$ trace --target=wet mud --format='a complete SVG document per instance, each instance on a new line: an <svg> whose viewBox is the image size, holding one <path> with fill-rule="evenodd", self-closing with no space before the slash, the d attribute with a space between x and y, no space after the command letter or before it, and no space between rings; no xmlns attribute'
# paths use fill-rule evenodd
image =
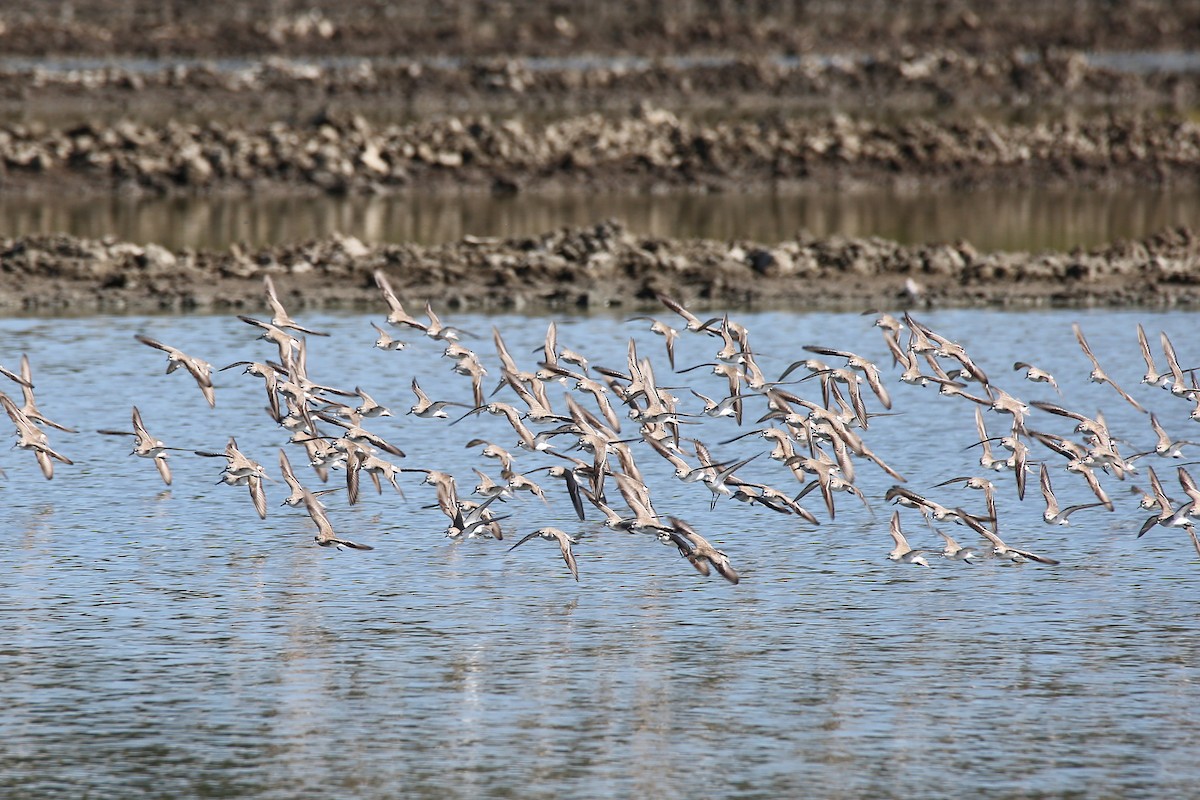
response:
<svg viewBox="0 0 1200 800"><path fill-rule="evenodd" d="M418 311L427 299L443 310L533 312L551 310L620 313L660 308L656 295L663 291L697 308L761 308L863 310L875 308L1102 306L1195 307L1200 304L1200 240L1189 229L1168 230L1154 237L1070 253L980 253L965 242L907 247L882 239L799 239L776 243L677 240L635 236L615 221L591 227L556 231L537 237L507 240L471 238L441 246L370 245L342 236L298 245L220 252L171 251L159 246L57 236L0 240L0 310L12 314L261 310L265 304L261 277L271 275L286 305L311 309L384 309L372 275L382 269L402 300Z"/></svg>

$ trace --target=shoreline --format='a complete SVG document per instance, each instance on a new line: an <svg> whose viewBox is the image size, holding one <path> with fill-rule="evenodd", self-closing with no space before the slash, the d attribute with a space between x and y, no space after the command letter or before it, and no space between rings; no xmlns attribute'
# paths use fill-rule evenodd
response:
<svg viewBox="0 0 1200 800"><path fill-rule="evenodd" d="M367 245L354 238L337 236L297 245L204 252L62 236L32 236L0 240L0 312L12 315L257 311L263 307L262 276L271 275L285 304L298 309L379 309L381 302L372 274L383 269L401 299L419 309L427 299L444 310L493 312L600 311L635 312L659 308L656 292L665 292L693 308L831 310L961 307L1018 308L1057 307L1200 307L1200 237L1180 227L1137 241L1118 242L1084 252L980 253L966 242L907 246L876 238L797 239L772 244L634 236L617 222L608 222L511 240L470 238L446 245Z"/></svg>

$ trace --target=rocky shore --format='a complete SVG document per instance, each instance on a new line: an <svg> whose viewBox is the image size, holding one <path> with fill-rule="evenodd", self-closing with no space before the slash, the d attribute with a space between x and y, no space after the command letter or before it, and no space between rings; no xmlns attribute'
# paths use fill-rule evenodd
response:
<svg viewBox="0 0 1200 800"><path fill-rule="evenodd" d="M347 236L250 252L173 252L158 246L57 236L0 240L0 309L7 313L165 312L169 311L256 312L263 306L262 275L272 275L286 305L298 308L379 308L381 303L372 275L381 268L403 300L418 309L429 298L442 310L519 311L572 310L630 312L657 308L656 292L667 292L696 307L819 309L920 308L955 306L1037 307L1050 305L1200 307L1200 240L1188 229L1171 230L1141 241L1121 242L1084 253L979 253L967 243L903 246L881 239L802 239L771 244L635 237L616 222L586 228L556 231L534 238L506 240L469 239L442 246L390 245L373 247Z"/></svg>
<svg viewBox="0 0 1200 800"><path fill-rule="evenodd" d="M546 124L458 117L376 128L360 117L328 118L295 127L281 123L249 128L221 124L149 126L132 122L48 130L36 125L0 126L0 188L8 192L101 191L165 195L204 192L247 193L264 191L354 193L455 191L658 190L713 191L903 185L970 187L1005 185L1193 185L1200 177L1200 123L1138 117L1003 124L974 119L952 122L876 123L839 116L824 121L790 118L759 122L710 124L684 119L662 109L646 108L622 118L589 115Z"/></svg>

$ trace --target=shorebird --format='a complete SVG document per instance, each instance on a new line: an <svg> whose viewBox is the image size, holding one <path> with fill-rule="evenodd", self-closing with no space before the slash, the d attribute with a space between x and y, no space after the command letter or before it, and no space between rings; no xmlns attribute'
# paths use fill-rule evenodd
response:
<svg viewBox="0 0 1200 800"><path fill-rule="evenodd" d="M1163 458L1183 458L1183 447L1189 445L1197 445L1198 443L1193 441L1172 439L1158 421L1155 414L1151 413L1150 420L1152 428L1157 438L1156 444L1153 450L1129 456L1129 461L1152 452Z"/></svg>
<svg viewBox="0 0 1200 800"><path fill-rule="evenodd" d="M1144 408L1131 396L1106 374L1095 357L1078 323L1073 323L1072 328L1079 344L1085 355L1092 364L1093 368L1089 376L1090 381L1096 383L1108 383L1124 399L1139 411L1145 412Z"/></svg>
<svg viewBox="0 0 1200 800"><path fill-rule="evenodd" d="M362 446L373 447L388 453L399 458L405 458L405 453L401 448L387 441L382 437L362 427L360 417L352 411L346 420L324 412L317 412L315 416L331 424L344 428L345 432L341 437Z"/></svg>
<svg viewBox="0 0 1200 800"><path fill-rule="evenodd" d="M547 465L528 470L529 473L545 470L549 476L563 481L567 488L569 496L576 514L581 521L585 520L585 515L580 484L575 474L575 469L569 468L559 465Z"/></svg>
<svg viewBox="0 0 1200 800"><path fill-rule="evenodd" d="M425 332L428 326L420 322L406 312L403 306L393 291L382 270L375 270L374 275L374 280L389 308L389 313L386 320L392 326L407 326Z"/></svg>
<svg viewBox="0 0 1200 800"><path fill-rule="evenodd" d="M711 418L728 417L739 417L742 400L741 395L722 398L720 402L689 388L690 392L704 403L703 415Z"/></svg>
<svg viewBox="0 0 1200 800"><path fill-rule="evenodd" d="M1045 383L1049 385L1061 396L1061 391L1053 375L1044 370L1026 362L1019 361L1014 363L1013 367L1014 371L1026 370L1025 379L1032 382L1039 383Z"/></svg>
<svg viewBox="0 0 1200 800"><path fill-rule="evenodd" d="M703 322L677 301L663 293L659 293L655 296L668 308L676 313L684 319L686 323L685 329L690 332L696 333L703 332L716 335L718 334L711 326L722 321L720 317L715 317Z"/></svg>
<svg viewBox="0 0 1200 800"><path fill-rule="evenodd" d="M374 550L372 546L358 543L338 537L335 533L332 525L321 503L315 494L303 489L303 499L306 509L317 528L317 532L314 539L319 546L326 547L333 546L340 550L345 548L363 551Z"/></svg>
<svg viewBox="0 0 1200 800"><path fill-rule="evenodd" d="M499 526L494 524L506 518L510 515L496 517L487 510L489 505L498 499L497 495L488 498L481 503L475 504L459 501L454 504L452 510L443 506L443 510L452 521L445 531L445 536L452 539L465 538L474 538L486 529L498 540L504 538Z"/></svg>
<svg viewBox="0 0 1200 800"><path fill-rule="evenodd" d="M1154 361L1143 326L1139 322L1136 327L1141 353L1146 366L1146 370L1141 380L1142 384L1163 388L1169 388L1172 375L1159 372Z"/></svg>
<svg viewBox="0 0 1200 800"><path fill-rule="evenodd" d="M634 316L625 321L627 322L638 321L651 321L650 332L664 337L667 355L671 369L675 370L675 344L679 336L678 331L661 321L649 316Z"/></svg>
<svg viewBox="0 0 1200 800"><path fill-rule="evenodd" d="M511 470L506 470L502 472L502 477L506 482L507 488L514 494L520 491L525 491L541 499L544 503L548 505L549 501L540 485L535 482L524 475Z"/></svg>
<svg viewBox="0 0 1200 800"><path fill-rule="evenodd" d="M246 485L254 506L260 518L266 519L266 499L263 484L266 474L264 467L241 453L237 445L235 438L231 436L224 451L220 453L205 451L193 451L197 456L225 458L227 462L218 482L233 486Z"/></svg>
<svg viewBox="0 0 1200 800"><path fill-rule="evenodd" d="M610 508L598 505L606 517L604 526L608 528L638 534L660 534L667 528L660 520L660 516L653 507L648 489L640 478L614 471L612 474L622 498L631 511L633 517L622 517Z"/></svg>
<svg viewBox="0 0 1200 800"><path fill-rule="evenodd" d="M1167 497L1154 470L1151 466L1148 471L1155 503L1159 509L1157 514L1150 516L1141 527L1137 534L1139 538L1156 525L1164 527L1184 527L1195 542L1196 539L1195 528L1196 520L1200 518L1200 492L1192 478L1183 467L1179 468L1179 479L1182 487L1189 498L1188 502L1175 507Z"/></svg>
<svg viewBox="0 0 1200 800"><path fill-rule="evenodd" d="M46 480L53 479L54 470L53 459L69 465L75 462L51 448L46 434L16 406L9 396L0 393L0 402L16 427L17 441L15 447L32 451Z"/></svg>
<svg viewBox="0 0 1200 800"><path fill-rule="evenodd" d="M565 348L559 350L557 342L557 324L552 319L548 326L544 344L540 349L543 355L542 367L557 367L559 360L575 365L586 373L588 368L588 359L576 352Z"/></svg>
<svg viewBox="0 0 1200 800"><path fill-rule="evenodd" d="M1104 502L1097 502L1085 504L1079 504L1061 508L1058 503L1052 487L1049 473L1044 463L1039 465L1040 473L1040 486L1046 505L1043 515L1043 519L1046 523L1064 526L1069 525L1069 516L1075 512L1083 509L1104 506Z"/></svg>
<svg viewBox="0 0 1200 800"><path fill-rule="evenodd" d="M1028 449L1017 436L1001 437L998 440L1011 447L1009 458L998 458L993 455L989 443L998 439L994 437L988 437L981 409L976 407L975 411L977 432L980 437L979 441L969 447L979 446L981 450L979 462L984 469L999 471L1012 469L1015 473L1019 499L1023 500L1025 487Z"/></svg>
<svg viewBox="0 0 1200 800"><path fill-rule="evenodd" d="M25 417L37 424L47 426L64 432L73 433L78 431L53 421L42 415L36 404L30 364L28 357L23 353L20 364L20 377L10 375L20 385L23 397L23 403L21 410Z"/></svg>
<svg viewBox="0 0 1200 800"><path fill-rule="evenodd" d="M448 414L445 409L450 406L467 408L466 404L449 401L433 401L419 386L415 376L411 383L411 388L418 401L411 407L407 413L422 418L448 418Z"/></svg>
<svg viewBox="0 0 1200 800"><path fill-rule="evenodd" d="M366 473L373 483L378 494L382 494L382 481L387 480L400 496L404 498L404 493L397 480L402 469L394 464L380 458L365 448L359 447L354 450L354 470L348 467L347 474L348 484L351 474Z"/></svg>
<svg viewBox="0 0 1200 800"><path fill-rule="evenodd" d="M995 527L997 516L995 497L995 487L992 482L980 477L964 476L950 479L936 484L936 488L954 483L963 483L964 488L981 491L983 492L987 509L987 518ZM956 509L957 518L961 519L965 515L961 509Z"/></svg>
<svg viewBox="0 0 1200 800"><path fill-rule="evenodd" d="M1188 385L1184 377L1184 372L1180 366L1173 346L1165 332L1160 332L1160 339L1171 375L1170 390L1173 395L1191 398L1200 398L1200 393ZM1189 370L1194 376L1195 371Z"/></svg>
<svg viewBox="0 0 1200 800"><path fill-rule="evenodd" d="M940 487L956 483L963 483L965 488L982 491L988 496L994 496L995 486L991 481L980 477L972 476L960 476L943 481L935 485L935 487Z"/></svg>
<svg viewBox="0 0 1200 800"><path fill-rule="evenodd" d="M931 331L925 326L917 321L906 311L903 315L904 323L908 325L909 331L908 349L918 354L935 353L939 347L938 343L932 339L930 335Z"/></svg>
<svg viewBox="0 0 1200 800"><path fill-rule="evenodd" d="M312 335L321 336L327 336L331 334L315 331L298 324L287 312L278 297L272 280L269 275L264 275L264 285L267 295L268 303L272 311L272 317L269 323L278 328L285 328Z"/></svg>
<svg viewBox="0 0 1200 800"><path fill-rule="evenodd" d="M940 554L945 558L951 560L957 560L970 564L974 563L972 559L979 558L979 554L972 548L962 546L948 534L939 529L934 529L945 541L945 545Z"/></svg>
<svg viewBox="0 0 1200 800"><path fill-rule="evenodd" d="M879 368L875 363L852 352L812 345L807 345L802 349L822 355L846 358L846 366L851 369L862 373L871 389L885 408L892 409L892 402L890 396L883 384L881 373Z"/></svg>
<svg viewBox="0 0 1200 800"><path fill-rule="evenodd" d="M297 507L305 503L305 490L296 477L290 462L284 450L279 448L279 464L284 482L289 487L290 495L280 504L293 507Z"/></svg>
<svg viewBox="0 0 1200 800"><path fill-rule="evenodd" d="M905 350L900 347L898 340L885 334L885 339L892 353L894 363L903 367L899 380L910 385L924 386L928 384L928 378L920 371L920 364L916 352L910 349Z"/></svg>
<svg viewBox="0 0 1200 800"><path fill-rule="evenodd" d="M865 496L851 481L844 478L838 464L828 460L828 456L818 449L819 458L811 458L798 455L784 463L794 469L798 468L809 474L815 475L815 479L806 485L793 499L796 503L814 489L819 488L831 520L835 518L836 511L833 492L847 492L853 494L870 510L870 506Z"/></svg>
<svg viewBox="0 0 1200 800"><path fill-rule="evenodd" d="M391 334L379 326L372 322L371 324L377 333L377 337L373 347L387 351L397 351L405 349L408 345L407 342L394 338Z"/></svg>
<svg viewBox="0 0 1200 800"><path fill-rule="evenodd" d="M702 482L707 486L712 494L710 509L715 509L716 504L721 496L733 496L733 486L736 482L733 477L733 473L759 457L762 453L722 466L718 466L718 462L713 461L706 447L700 441L695 441L696 452L701 461L704 472L701 478Z"/></svg>
<svg viewBox="0 0 1200 800"><path fill-rule="evenodd" d="M889 561L918 565L928 567L930 566L923 556L924 550L913 550L902 532L901 528L899 511L895 511L890 522L889 532L896 545L887 555Z"/></svg>
<svg viewBox="0 0 1200 800"><path fill-rule="evenodd" d="M99 433L107 435L131 435L135 437L134 445L130 455L153 459L160 476L166 485L170 485L172 481L170 468L166 460L169 451L187 451L186 448L170 447L166 446L164 442L153 437L146 429L137 406L133 406L131 415L133 432L108 430L100 430Z"/></svg>
<svg viewBox="0 0 1200 800"><path fill-rule="evenodd" d="M887 313L880 313L874 310L863 311L864 316L873 314L877 315L871 326L880 328L884 339L890 351L895 355L897 351L901 350L899 339L900 331L904 329L904 325L895 317ZM895 359L893 364L900 363Z"/></svg>
<svg viewBox="0 0 1200 800"><path fill-rule="evenodd" d="M225 371L240 366L244 367L243 373L252 375L263 379L268 401L268 413L277 422L283 422L283 416L280 404L279 383L279 372L268 364L250 361L237 361L219 369L218 371Z"/></svg>
<svg viewBox="0 0 1200 800"><path fill-rule="evenodd" d="M578 539L570 536L560 529L553 527L543 527L529 533L509 548L510 552L531 539L539 537L548 541L556 541L559 545L562 556L575 580L579 582L579 576L577 563L571 548L572 544L578 544Z"/></svg>
<svg viewBox="0 0 1200 800"><path fill-rule="evenodd" d="M934 501L928 499L904 487L898 486L893 486L885 493L885 500L890 501L903 506L920 510L923 515L930 516L935 520L942 521L949 519L956 519L961 517L961 512L957 509L952 509Z"/></svg>
<svg viewBox="0 0 1200 800"><path fill-rule="evenodd" d="M17 374L0 365L0 375L6 377L24 387L34 388L30 379Z"/></svg>
<svg viewBox="0 0 1200 800"><path fill-rule="evenodd" d="M939 385L938 394L942 396L951 397L958 396L981 405L992 405L990 400L973 395L966 391L966 384L947 378L934 377L930 376L926 379Z"/></svg>
<svg viewBox="0 0 1200 800"><path fill-rule="evenodd" d="M758 504L778 513L787 514L795 514L811 524L820 525L819 520L809 511L799 504L795 500L779 490L764 484L753 483L738 481L733 488L733 499L751 504Z"/></svg>
<svg viewBox="0 0 1200 800"><path fill-rule="evenodd" d="M672 526L662 534L670 542L676 545L682 555L703 575L708 576L710 572L710 566L729 582L736 585L740 580L740 576L731 564L726 554L713 546L684 521L673 516L668 518Z"/></svg>
<svg viewBox="0 0 1200 800"><path fill-rule="evenodd" d="M709 463L703 460L701 464L694 467L679 455L657 440L651 438L646 440L652 449L675 467L674 477L685 483L694 483L703 482L710 473L736 462L721 462Z"/></svg>
<svg viewBox="0 0 1200 800"><path fill-rule="evenodd" d="M927 335L938 344L934 352L938 357L952 359L961 365L951 377L964 381L976 382L986 387L990 386L990 382L987 376L970 357L964 348L959 344L926 329Z"/></svg>
<svg viewBox="0 0 1200 800"><path fill-rule="evenodd" d="M210 407L215 407L215 394L211 378L212 366L206 361L190 356L175 348L161 343L141 334L135 334L135 338L144 344L167 353L168 359L166 373L170 374L181 366L185 368L192 376L199 387Z"/></svg>
<svg viewBox="0 0 1200 800"><path fill-rule="evenodd" d="M992 555L1004 558L1017 564L1027 560L1050 565L1056 565L1061 563L1054 559L1036 554L1031 552L1010 547L1004 543L996 533L988 529L968 514L962 518L967 524L984 538L993 544Z"/></svg>
<svg viewBox="0 0 1200 800"><path fill-rule="evenodd" d="M483 439L477 438L468 441L464 447L469 448L476 447L482 445L481 455L487 458L497 459L500 463L503 471L512 469L514 459L513 455L502 447Z"/></svg>
<svg viewBox="0 0 1200 800"><path fill-rule="evenodd" d="M471 378L473 402L476 406L484 404L483 378L487 375L487 371L477 357L472 353L467 357L456 360L451 370L460 375L466 376Z"/></svg>
<svg viewBox="0 0 1200 800"><path fill-rule="evenodd" d="M428 324L425 328L425 334L432 339L450 342L456 341L462 335L471 335L453 326L444 325L432 308L431 303L427 301L425 307L425 312L429 320Z"/></svg>
<svg viewBox="0 0 1200 800"><path fill-rule="evenodd" d="M493 325L492 330L494 347L501 363L501 370L502 378L492 396L507 384L509 378L516 383L531 383L537 380L537 374L520 369L515 360L511 355L497 327Z"/></svg>
<svg viewBox="0 0 1200 800"><path fill-rule="evenodd" d="M392 416L391 411L384 406L376 402L372 397L359 387L355 386L355 392L361 401L359 405L353 409L353 412L364 418L373 418L383 416Z"/></svg>
<svg viewBox="0 0 1200 800"><path fill-rule="evenodd" d="M1034 401L1029 405L1052 414L1075 420L1077 424L1074 431L1092 435L1104 440L1111 440L1111 436L1106 425L1102 419L1098 417L1094 419L1074 411L1043 401Z"/></svg>
<svg viewBox="0 0 1200 800"><path fill-rule="evenodd" d="M1024 401L1010 394L1000 387L993 385L988 387L992 399L989 408L998 413L1006 413L1012 416L1014 420L1013 425L1014 429L1023 429L1024 421L1030 410L1029 405Z"/></svg>
<svg viewBox="0 0 1200 800"><path fill-rule="evenodd" d="M620 420L609 399L609 388L603 384L584 375L562 370L556 370L575 379L574 390L591 395L611 428L616 432L620 431L621 425ZM548 399L543 399L531 391L528 397L514 386L514 390L526 401L530 408L529 417L535 421L557 419L561 418L549 407ZM531 385L544 395L545 387L541 381Z"/></svg>
<svg viewBox="0 0 1200 800"><path fill-rule="evenodd" d="M272 342L277 346L280 360L285 366L291 364L297 351L301 346L301 340L276 325L243 315L238 315L238 319L248 324L260 328L263 332L258 338Z"/></svg>
<svg viewBox="0 0 1200 800"><path fill-rule="evenodd" d="M480 483L475 486L473 490L473 494L486 498L494 496L500 496L502 500L509 498L513 496L513 491L506 485L498 483L488 475L477 468L471 468L479 477Z"/></svg>

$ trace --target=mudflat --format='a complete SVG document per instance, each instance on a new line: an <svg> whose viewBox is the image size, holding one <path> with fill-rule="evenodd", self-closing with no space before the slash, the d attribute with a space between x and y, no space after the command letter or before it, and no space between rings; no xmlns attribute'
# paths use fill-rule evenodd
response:
<svg viewBox="0 0 1200 800"><path fill-rule="evenodd" d="M658 293L668 294L696 308L868 309L949 306L1035 307L1062 305L1130 305L1184 307L1200 304L1200 240L1189 229L1170 230L1150 238L1071 253L979 253L966 243L904 246L882 239L802 239L773 243L667 239L635 236L612 222L521 239L468 239L440 246L369 245L351 237L334 237L302 244L220 252L170 251L160 246L58 236L0 240L0 308L9 313L155 312L257 310L265 307L262 277L270 274L286 304L300 308L384 308L373 274L379 269L415 313L427 299L443 309L493 311L638 311L660 308Z"/></svg>

